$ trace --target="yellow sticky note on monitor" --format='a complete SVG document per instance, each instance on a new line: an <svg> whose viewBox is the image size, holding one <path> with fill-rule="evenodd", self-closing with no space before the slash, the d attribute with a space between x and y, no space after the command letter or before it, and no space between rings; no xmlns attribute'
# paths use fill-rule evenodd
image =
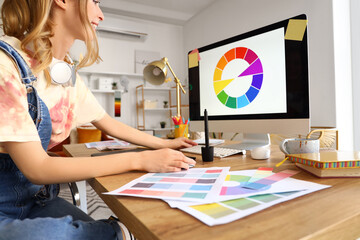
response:
<svg viewBox="0 0 360 240"><path fill-rule="evenodd" d="M305 31L307 26L308 20L300 19L290 19L289 21L285 35L285 39L288 40L302 41L304 36Z"/></svg>
<svg viewBox="0 0 360 240"><path fill-rule="evenodd" d="M190 68L197 67L199 62L198 55L199 53L197 52L193 52L195 53L190 53L188 56L189 69Z"/></svg>

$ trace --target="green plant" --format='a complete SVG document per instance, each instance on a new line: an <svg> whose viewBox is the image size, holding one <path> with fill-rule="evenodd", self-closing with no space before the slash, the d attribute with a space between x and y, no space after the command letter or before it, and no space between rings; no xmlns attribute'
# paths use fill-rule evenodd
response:
<svg viewBox="0 0 360 240"><path fill-rule="evenodd" d="M164 108L167 108L168 106L168 101L163 101L164 105Z"/></svg>
<svg viewBox="0 0 360 240"><path fill-rule="evenodd" d="M112 82L112 89L117 89L117 82Z"/></svg>
<svg viewBox="0 0 360 240"><path fill-rule="evenodd" d="M166 124L166 122L165 121L161 121L160 124L161 128L165 128Z"/></svg>

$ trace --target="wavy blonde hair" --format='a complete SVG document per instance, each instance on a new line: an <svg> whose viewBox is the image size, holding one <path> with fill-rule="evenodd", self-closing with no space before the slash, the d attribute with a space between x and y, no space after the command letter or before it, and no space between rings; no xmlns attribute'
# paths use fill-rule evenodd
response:
<svg viewBox="0 0 360 240"><path fill-rule="evenodd" d="M53 36L52 28L53 24L51 19L53 0L4 0L1 10L2 25L5 35L16 37L21 41L21 49L29 54L40 63L32 70L37 73L45 69L45 75L49 83L51 82L47 68L53 58L51 49L52 45L49 38ZM94 31L89 20L88 21L87 6L88 0L77 0L82 27L85 29L86 35L85 41L87 52L83 58L77 66L77 70L90 65L100 60L98 42ZM32 44L34 52L31 52L25 47Z"/></svg>

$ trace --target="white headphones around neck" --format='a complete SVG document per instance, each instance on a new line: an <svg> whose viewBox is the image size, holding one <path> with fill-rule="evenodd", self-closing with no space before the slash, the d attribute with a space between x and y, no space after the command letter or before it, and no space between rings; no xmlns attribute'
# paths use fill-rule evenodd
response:
<svg viewBox="0 0 360 240"><path fill-rule="evenodd" d="M70 64L64 61L53 58L53 60L49 67L50 71L49 71L52 83L53 84L55 84L65 86L69 86L69 85L74 87L76 82L76 66L72 59L71 59L69 55L67 55L68 58L70 62Z"/></svg>

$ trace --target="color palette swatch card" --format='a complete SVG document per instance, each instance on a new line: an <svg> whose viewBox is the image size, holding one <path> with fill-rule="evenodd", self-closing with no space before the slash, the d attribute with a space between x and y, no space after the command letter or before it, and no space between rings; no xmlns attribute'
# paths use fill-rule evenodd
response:
<svg viewBox="0 0 360 240"><path fill-rule="evenodd" d="M164 199L197 202L212 202L216 200L221 190L222 185L229 171L230 167L215 167L213 168L194 168L186 171L166 173L150 173L146 174L141 177L134 180L120 188L105 194L115 195L130 196L150 198Z"/></svg>
<svg viewBox="0 0 360 240"><path fill-rule="evenodd" d="M273 175L274 173L272 172L273 168L259 167L256 171L251 177L248 182L250 183L255 182L266 177Z"/></svg>
<svg viewBox="0 0 360 240"><path fill-rule="evenodd" d="M206 204L187 206L179 206L178 208L198 219L208 225L211 226L228 223L242 218L270 207L277 204L294 199L301 196L330 187L331 186L318 184L300 180L292 179L304 186L307 190L301 191L293 191L283 192L264 194L260 194L244 198L240 198ZM289 180L288 178L283 181Z"/></svg>
<svg viewBox="0 0 360 240"><path fill-rule="evenodd" d="M284 171L279 172L265 177L261 179L259 179L253 182L250 182L246 184L243 186L244 188L253 189L258 190L256 189L268 188L268 186L273 184L284 179L294 175L298 173L299 171L288 170L284 170Z"/></svg>
<svg viewBox="0 0 360 240"><path fill-rule="evenodd" d="M291 178L282 179L278 181L273 184L270 184L263 188L253 189L244 187L255 177L253 176L259 176L259 169L257 170L251 170L233 171L229 172L225 179L221 188L217 201L224 201L253 196L261 194L269 194L282 192L286 192L308 190L308 185L301 181ZM182 206L189 206L197 204L196 202L172 201L166 200L170 207L174 208ZM262 175L265 176L269 175L269 173Z"/></svg>

